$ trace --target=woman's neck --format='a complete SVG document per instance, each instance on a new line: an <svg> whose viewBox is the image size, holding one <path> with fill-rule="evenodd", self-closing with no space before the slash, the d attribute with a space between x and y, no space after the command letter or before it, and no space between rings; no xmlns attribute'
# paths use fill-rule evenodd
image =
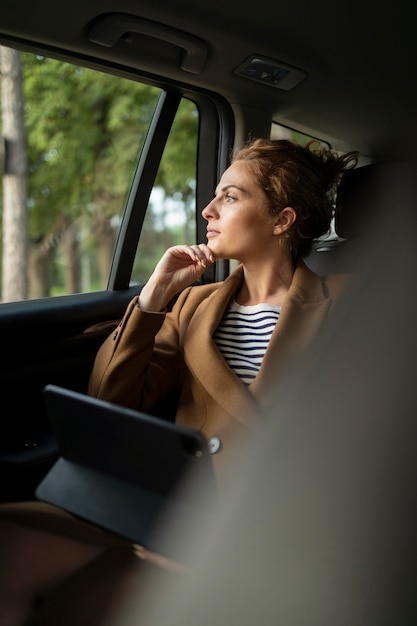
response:
<svg viewBox="0 0 417 626"><path fill-rule="evenodd" d="M261 303L265 303L272 304L276 306L282 306L284 300L292 283L294 272L293 262L289 261L279 267L273 266L258 268L249 268L244 265L244 279L241 288L235 295L235 299L238 304L249 306Z"/></svg>

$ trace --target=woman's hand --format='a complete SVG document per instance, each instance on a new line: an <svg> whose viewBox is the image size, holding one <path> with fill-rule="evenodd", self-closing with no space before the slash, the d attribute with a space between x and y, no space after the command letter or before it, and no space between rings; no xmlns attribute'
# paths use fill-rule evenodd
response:
<svg viewBox="0 0 417 626"><path fill-rule="evenodd" d="M186 287L198 280L210 264L214 262L214 257L212 252L206 244L200 244L192 246L180 245L169 248L164 254L156 266L154 271L141 292L139 302L141 309L148 311L160 311L164 309L172 298Z"/></svg>

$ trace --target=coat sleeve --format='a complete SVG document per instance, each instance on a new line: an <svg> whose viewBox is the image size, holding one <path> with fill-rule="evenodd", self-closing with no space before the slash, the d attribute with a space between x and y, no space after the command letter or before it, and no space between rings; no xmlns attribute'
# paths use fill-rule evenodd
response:
<svg viewBox="0 0 417 626"><path fill-rule="evenodd" d="M118 327L109 336L98 351L88 385L88 394L119 405L150 412L156 404L178 389L181 374L183 370L183 361L179 348L178 316L174 311L170 313L152 313L141 310L138 305L138 296L130 302ZM177 309L182 305L177 302Z"/></svg>

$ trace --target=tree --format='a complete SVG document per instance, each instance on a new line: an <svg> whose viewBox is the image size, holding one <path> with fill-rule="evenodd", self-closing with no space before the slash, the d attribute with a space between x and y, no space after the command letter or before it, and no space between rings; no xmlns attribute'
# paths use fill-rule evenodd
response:
<svg viewBox="0 0 417 626"><path fill-rule="evenodd" d="M27 139L27 185L20 184L14 193L14 199L27 188L28 225L29 259L29 298L47 297L53 293L69 293L106 287L118 228L139 155L160 93L159 89L127 79L30 53L21 53ZM155 183L164 189L164 198L174 197L183 212L194 216L194 195L196 148L198 121L195 105L182 101ZM163 245L162 234L158 232L158 242L151 236L153 244L146 257L146 266L153 266ZM190 219L186 216L182 234L173 228L171 239L182 241ZM21 220L20 235L26 227ZM146 227L144 235L152 235ZM145 258L141 255L141 267Z"/></svg>
<svg viewBox="0 0 417 626"><path fill-rule="evenodd" d="M2 115L2 132L5 150L3 180L3 214L2 283L2 301L9 301L21 300L27 298L28 282L27 267L28 263L27 226L27 175L25 122L21 59L18 51L0 45L1 91Z"/></svg>
<svg viewBox="0 0 417 626"><path fill-rule="evenodd" d="M159 93L158 89L120 78L44 57L25 54L23 58L27 107L27 124L29 136L29 150L28 154L30 174L29 188L31 259L31 269L38 274L38 292L31 297L49 295L51 271L46 270L52 259L62 259L59 281L64 283L63 291L68 294L82 289L81 252L92 254L94 275L98 277L101 287L105 288L114 247L116 230L138 157Z"/></svg>

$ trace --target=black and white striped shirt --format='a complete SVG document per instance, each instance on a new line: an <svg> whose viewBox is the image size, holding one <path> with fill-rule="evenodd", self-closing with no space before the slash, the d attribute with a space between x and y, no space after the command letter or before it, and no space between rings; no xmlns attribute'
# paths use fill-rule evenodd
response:
<svg viewBox="0 0 417 626"><path fill-rule="evenodd" d="M229 365L246 385L250 384L256 376L260 367L271 336L281 311L281 307L263 303L251 306L240 305L232 300L213 336L215 342L219 350Z"/></svg>

